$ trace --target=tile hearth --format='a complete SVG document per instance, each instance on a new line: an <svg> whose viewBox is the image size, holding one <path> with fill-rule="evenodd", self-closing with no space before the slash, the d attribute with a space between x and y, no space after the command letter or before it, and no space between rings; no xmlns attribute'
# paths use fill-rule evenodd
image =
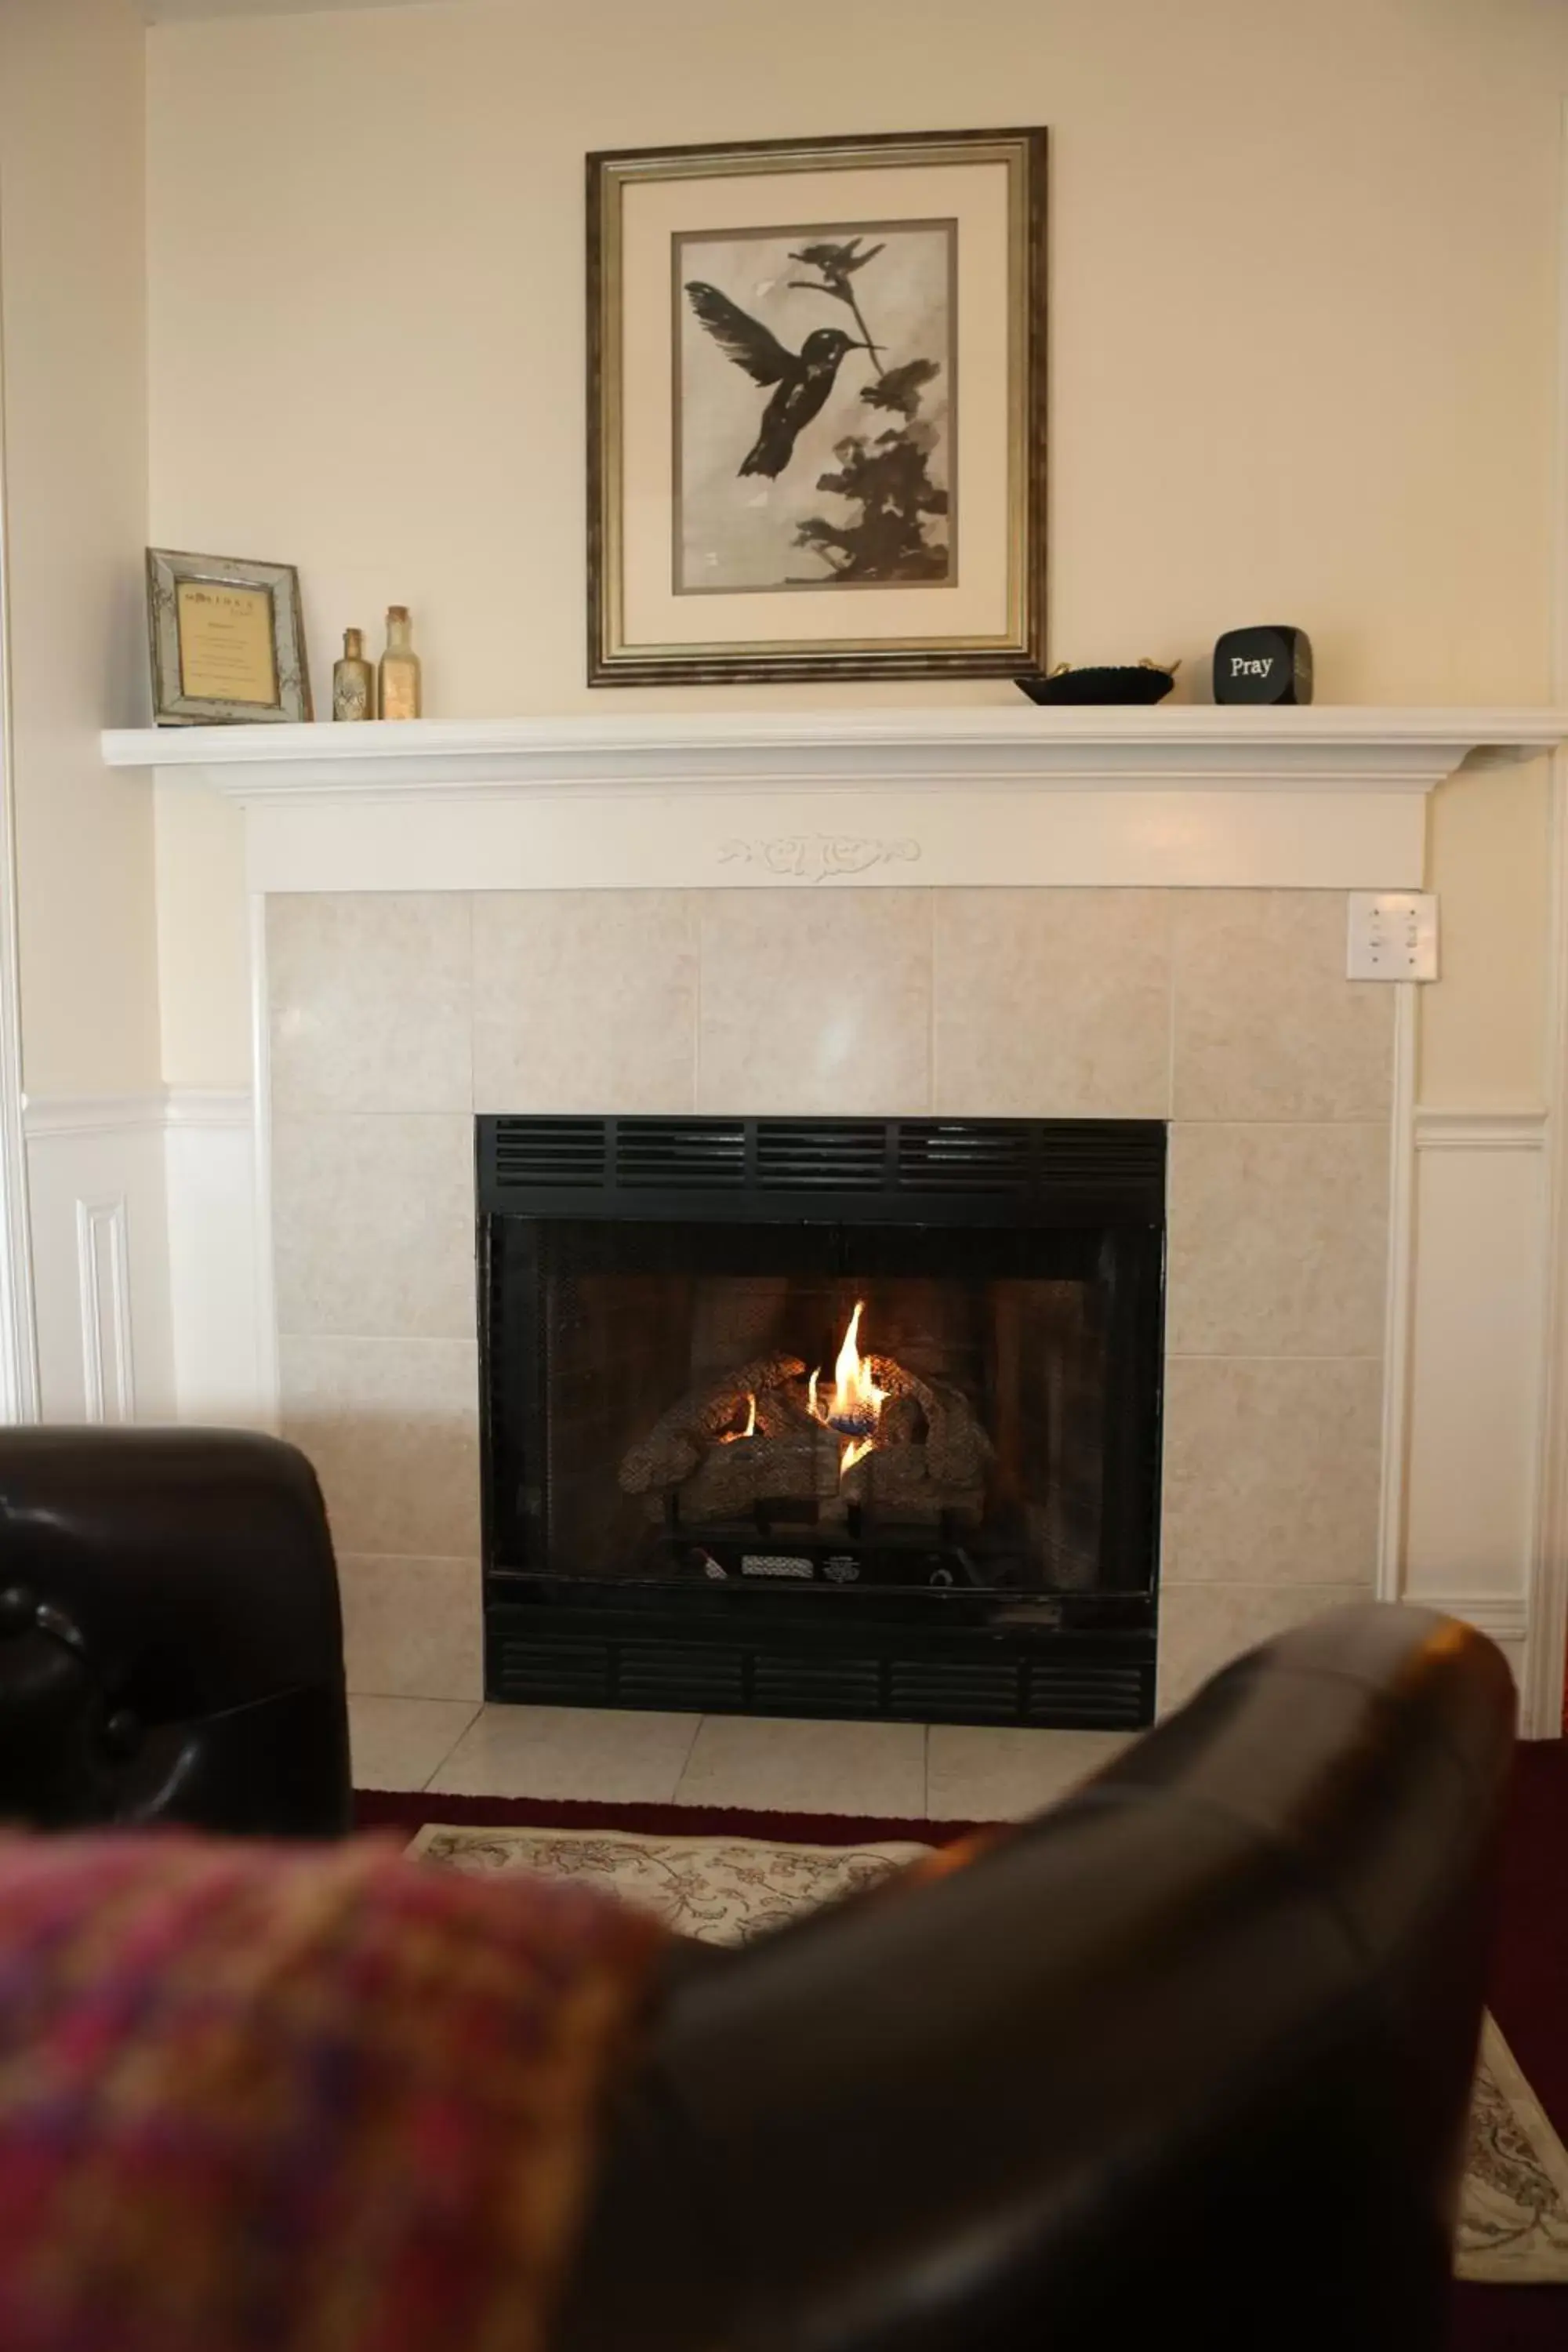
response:
<svg viewBox="0 0 1568 2352"><path fill-rule="evenodd" d="M350 1701L355 1786L429 1791L435 1821L441 1794L832 1813L913 1820L1019 1819L1038 1811L1105 1763L1126 1743L1121 1735L965 1727L683 1716L580 1709L463 1706L427 1700L360 1697Z"/></svg>

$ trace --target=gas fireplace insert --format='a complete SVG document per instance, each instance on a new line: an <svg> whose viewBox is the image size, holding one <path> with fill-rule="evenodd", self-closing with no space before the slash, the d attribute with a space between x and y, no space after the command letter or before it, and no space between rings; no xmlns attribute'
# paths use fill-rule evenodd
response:
<svg viewBox="0 0 1568 2352"><path fill-rule="evenodd" d="M1152 1716L1166 1133L1158 1122L489 1117L478 1122L488 1695L496 1700L1112 1727L1145 1724Z"/></svg>

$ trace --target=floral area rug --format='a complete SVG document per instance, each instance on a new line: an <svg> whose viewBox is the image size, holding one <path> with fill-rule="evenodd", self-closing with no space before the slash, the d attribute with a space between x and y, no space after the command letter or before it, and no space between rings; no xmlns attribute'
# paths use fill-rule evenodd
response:
<svg viewBox="0 0 1568 2352"><path fill-rule="evenodd" d="M1471 2115L1470 2137L1456 2252L1457 2275L1480 2284L1568 2284L1568 2155L1490 2015L1485 2019Z"/></svg>
<svg viewBox="0 0 1568 2352"><path fill-rule="evenodd" d="M411 1843L408 1853L433 1864L479 1874L523 1869L584 1883L655 1913L673 1933L721 1945L742 1945L817 1906L867 1888L930 1851L922 1844L887 1843L848 1847L782 1843L747 1838L655 1836L601 1830L459 1827L429 1824ZM1483 2028L1456 2254L1456 2273L1465 2280L1495 2284L1568 2284L1568 2155L1489 2015Z"/></svg>
<svg viewBox="0 0 1568 2352"><path fill-rule="evenodd" d="M596 1885L604 1892L653 1911L671 1933L731 1947L763 1936L804 1912L869 1886L930 1851L919 1843L886 1843L858 1847L787 1844L726 1837L656 1837L605 1831L577 1832L527 1828L484 1829L429 1825L410 1843L409 1854L473 1874L524 1869Z"/></svg>

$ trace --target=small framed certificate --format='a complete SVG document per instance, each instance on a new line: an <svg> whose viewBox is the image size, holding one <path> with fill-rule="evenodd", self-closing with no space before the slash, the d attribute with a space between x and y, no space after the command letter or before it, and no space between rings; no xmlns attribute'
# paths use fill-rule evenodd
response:
<svg viewBox="0 0 1568 2352"><path fill-rule="evenodd" d="M296 567L161 550L147 551L149 619L155 722L169 725L310 720L313 718L298 571Z"/></svg>

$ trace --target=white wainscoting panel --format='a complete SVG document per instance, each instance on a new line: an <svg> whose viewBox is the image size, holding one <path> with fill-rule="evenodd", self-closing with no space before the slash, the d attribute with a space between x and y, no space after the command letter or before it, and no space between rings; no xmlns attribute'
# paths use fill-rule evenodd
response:
<svg viewBox="0 0 1568 2352"><path fill-rule="evenodd" d="M250 1091L174 1089L167 1098L165 1147L174 1389L179 1420L187 1423L264 1427L272 1425L258 1317L255 1149Z"/></svg>
<svg viewBox="0 0 1568 2352"><path fill-rule="evenodd" d="M136 1417L128 1213L125 1196L121 1192L107 1200L77 1202L78 1284L81 1319L85 1409L89 1422L129 1425Z"/></svg>
<svg viewBox="0 0 1568 2352"><path fill-rule="evenodd" d="M30 1101L25 1112L38 1352L40 1415L45 1421L67 1423L169 1420L175 1411L165 1168L165 1097L158 1094Z"/></svg>
<svg viewBox="0 0 1568 2352"><path fill-rule="evenodd" d="M1546 1202L1545 1115L1417 1109L1415 1115L1415 1195L1412 1220L1402 1588L1405 1597L1466 1619L1498 1641L1519 1673L1526 1645L1536 1540Z"/></svg>

